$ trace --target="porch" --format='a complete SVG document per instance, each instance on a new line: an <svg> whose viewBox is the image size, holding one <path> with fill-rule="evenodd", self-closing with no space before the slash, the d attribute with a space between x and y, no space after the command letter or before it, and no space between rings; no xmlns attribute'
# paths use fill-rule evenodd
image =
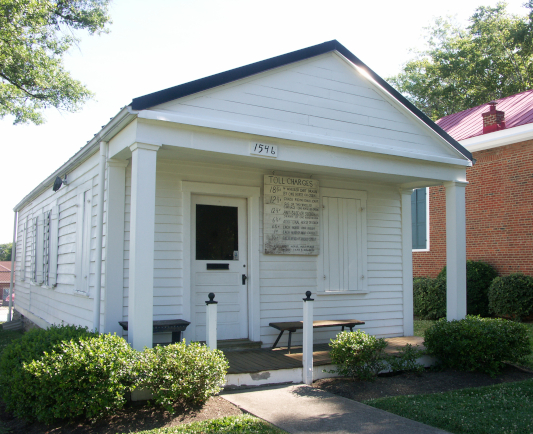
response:
<svg viewBox="0 0 533 434"><path fill-rule="evenodd" d="M238 351L222 350L229 362L226 387L253 386L290 382L297 383L302 383L302 346L292 346L290 355L286 347L272 349L266 348ZM334 368L332 364L327 343L313 345L313 379L317 379L336 376L328 372ZM386 338L388 345L385 351L388 354L397 354L401 348L410 344L414 346L418 345L423 350L423 338L415 336ZM430 360L425 355L420 362L426 365L430 365Z"/></svg>

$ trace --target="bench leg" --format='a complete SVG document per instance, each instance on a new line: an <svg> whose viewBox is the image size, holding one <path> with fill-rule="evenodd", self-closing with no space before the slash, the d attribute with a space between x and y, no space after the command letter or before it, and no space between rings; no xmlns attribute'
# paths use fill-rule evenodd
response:
<svg viewBox="0 0 533 434"><path fill-rule="evenodd" d="M353 332L353 326L350 326L350 331Z"/></svg>
<svg viewBox="0 0 533 434"><path fill-rule="evenodd" d="M175 331L173 332L172 333L172 344L177 343L179 343L181 340L181 331Z"/></svg>
<svg viewBox="0 0 533 434"><path fill-rule="evenodd" d="M345 326L342 326L341 332L343 332L345 328Z"/></svg>
<svg viewBox="0 0 533 434"><path fill-rule="evenodd" d="M273 346L272 345L272 349L275 349L281 337L285 330L282 330L279 334Z"/></svg>
<svg viewBox="0 0 533 434"><path fill-rule="evenodd" d="M292 331L289 331L288 346L288 354L290 354L291 344Z"/></svg>

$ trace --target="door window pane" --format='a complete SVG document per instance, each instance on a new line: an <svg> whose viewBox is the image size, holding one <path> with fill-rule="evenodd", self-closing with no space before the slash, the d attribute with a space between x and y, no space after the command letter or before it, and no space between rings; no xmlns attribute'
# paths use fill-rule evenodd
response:
<svg viewBox="0 0 533 434"><path fill-rule="evenodd" d="M234 260L234 251L238 251L238 207L206 205L196 204L196 260Z"/></svg>

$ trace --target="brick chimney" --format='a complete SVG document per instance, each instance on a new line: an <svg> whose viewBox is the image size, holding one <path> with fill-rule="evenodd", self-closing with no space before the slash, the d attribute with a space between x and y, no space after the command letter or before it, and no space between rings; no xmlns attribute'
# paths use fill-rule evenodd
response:
<svg viewBox="0 0 533 434"><path fill-rule="evenodd" d="M483 134L489 133L501 130L506 128L505 123L505 115L503 111L496 110L497 101L490 101L488 104L490 105L490 109L488 112L482 113L483 121Z"/></svg>

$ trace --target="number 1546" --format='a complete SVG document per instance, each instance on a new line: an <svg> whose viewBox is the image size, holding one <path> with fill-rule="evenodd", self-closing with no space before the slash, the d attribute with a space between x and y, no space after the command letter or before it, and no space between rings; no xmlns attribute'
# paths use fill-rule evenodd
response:
<svg viewBox="0 0 533 434"><path fill-rule="evenodd" d="M258 143L252 143L251 149L250 153L256 155L257 155L276 158L277 156L277 146L275 145L270 145Z"/></svg>

